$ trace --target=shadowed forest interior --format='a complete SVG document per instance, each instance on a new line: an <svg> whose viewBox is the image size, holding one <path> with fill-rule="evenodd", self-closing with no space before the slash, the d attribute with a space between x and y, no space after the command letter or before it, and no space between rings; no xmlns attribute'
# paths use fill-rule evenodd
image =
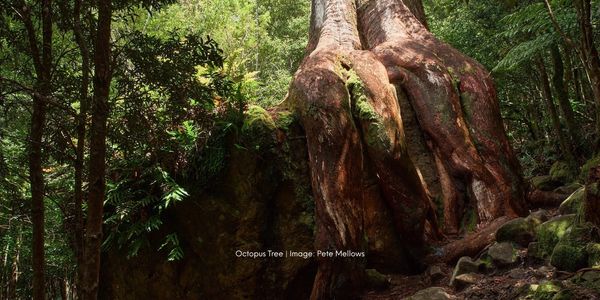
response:
<svg viewBox="0 0 600 300"><path fill-rule="evenodd" d="M594 0L77 0L0 0L0 299L600 299L600 1Z"/></svg>

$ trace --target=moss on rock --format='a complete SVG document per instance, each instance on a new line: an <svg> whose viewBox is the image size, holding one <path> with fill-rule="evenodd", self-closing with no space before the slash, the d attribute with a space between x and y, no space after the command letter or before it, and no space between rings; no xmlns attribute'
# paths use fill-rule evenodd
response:
<svg viewBox="0 0 600 300"><path fill-rule="evenodd" d="M559 270L565 271L574 272L586 266L587 262L587 255L584 250L584 247L578 247L566 244L558 244L554 249L551 256L550 263Z"/></svg>
<svg viewBox="0 0 600 300"><path fill-rule="evenodd" d="M255 105L250 105L245 112L245 116L243 125L242 130L245 131L257 126L264 126L269 129L275 129L276 125L273 119L269 113L263 108L259 106Z"/></svg>
<svg viewBox="0 0 600 300"><path fill-rule="evenodd" d="M585 194L585 189L586 188L582 187L576 191L569 196L566 200L562 202L559 208L559 213L564 214L573 214L578 212L580 207L583 202Z"/></svg>
<svg viewBox="0 0 600 300"><path fill-rule="evenodd" d="M588 266L594 268L600 268L600 243L589 243L586 247L586 252L588 256Z"/></svg>
<svg viewBox="0 0 600 300"><path fill-rule="evenodd" d="M545 258L552 254L554 248L572 225L575 219L575 214L570 214L554 218L538 226L536 230L536 235L538 243L537 247L538 253L541 257Z"/></svg>
<svg viewBox="0 0 600 300"><path fill-rule="evenodd" d="M560 161L556 161L552 166L550 170L550 175L552 180L555 181L560 182L564 184L571 182L574 179L573 176L576 172L565 162Z"/></svg>
<svg viewBox="0 0 600 300"><path fill-rule="evenodd" d="M581 168L581 170L579 175L579 179L581 182L585 182L589 174L589 170L593 167L600 165L600 155L599 155L587 161L586 162Z"/></svg>
<svg viewBox="0 0 600 300"><path fill-rule="evenodd" d="M534 239L535 233L535 223L530 220L523 218L518 218L508 222L500 227L496 233L496 241L500 243L501 242L510 242L515 243L521 246L525 247Z"/></svg>

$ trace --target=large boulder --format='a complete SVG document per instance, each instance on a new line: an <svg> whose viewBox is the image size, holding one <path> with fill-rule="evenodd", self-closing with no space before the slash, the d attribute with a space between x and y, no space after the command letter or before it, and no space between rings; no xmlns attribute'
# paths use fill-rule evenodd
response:
<svg viewBox="0 0 600 300"><path fill-rule="evenodd" d="M496 241L501 243L502 242L510 242L515 243L523 247L527 247L528 244L534 239L535 235L535 226L536 224L535 219L520 218L516 218L506 223L499 228L496 233Z"/></svg>
<svg viewBox="0 0 600 300"><path fill-rule="evenodd" d="M127 259L126 249L113 248L103 254L101 272L100 299L305 299L309 297L317 267L314 257L298 257L266 258L267 250L313 251L314 216L308 168L306 146L302 140L286 140L279 144L274 136L273 121L262 109L256 107L251 109L244 125L244 136L236 141L241 147L236 147L233 142L223 145L226 159L222 158L223 168L206 186L202 186L196 177L180 183L190 196L165 210L160 230L148 235L147 247L141 248L137 256ZM156 251L164 241L164 234L176 233L183 255L179 261L168 261L165 251ZM257 138L254 134L265 134L264 138ZM206 161L201 161L195 168L199 168Z"/></svg>
<svg viewBox="0 0 600 300"><path fill-rule="evenodd" d="M585 187L580 187L566 199L562 202L559 208L559 213L564 215L567 214L574 214L578 212L584 200L585 194Z"/></svg>
<svg viewBox="0 0 600 300"><path fill-rule="evenodd" d="M585 267L587 263L587 256L584 247L579 247L566 244L558 244L554 249L551 256L550 261L551 265L562 271L574 272L580 269Z"/></svg>
<svg viewBox="0 0 600 300"><path fill-rule="evenodd" d="M540 225L536 228L536 232L537 244L536 246L538 255L545 258L551 255L554 248L558 243L562 237L566 234L567 230L573 225L575 218L575 214L567 215L556 217Z"/></svg>

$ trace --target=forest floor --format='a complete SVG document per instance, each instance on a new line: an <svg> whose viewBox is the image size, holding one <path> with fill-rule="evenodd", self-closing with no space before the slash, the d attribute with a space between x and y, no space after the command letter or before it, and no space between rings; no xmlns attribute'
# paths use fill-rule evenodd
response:
<svg viewBox="0 0 600 300"><path fill-rule="evenodd" d="M516 259L514 264L502 267L493 267L485 271L473 275L472 282L451 286L450 283L455 267L451 265L441 264L430 266L424 273L410 276L406 275L388 275L389 287L383 290L370 290L363 295L363 299L373 300L390 299L430 300L461 299L544 299L551 300L574 299L600 299L600 291L597 286L600 282L600 269L585 268L575 272L559 271L547 261L536 259L529 256L527 248L515 248ZM555 208L544 211L549 219L559 216L558 210ZM475 260L480 259L482 255L471 258Z"/></svg>

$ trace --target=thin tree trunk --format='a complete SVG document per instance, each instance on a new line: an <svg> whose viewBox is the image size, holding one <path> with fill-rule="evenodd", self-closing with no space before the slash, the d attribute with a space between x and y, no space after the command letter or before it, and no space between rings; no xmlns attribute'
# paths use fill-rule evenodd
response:
<svg viewBox="0 0 600 300"><path fill-rule="evenodd" d="M99 0L98 5L98 21L94 57L95 72L94 79L94 90L92 106L92 119L90 145L89 186L88 208L85 237L84 262L83 280L81 290L82 295L85 300L97 299L99 284L100 258L100 248L102 241L103 204L105 197L106 139L107 130L108 102L111 77L110 63L111 59L111 46L110 41L112 8L110 0Z"/></svg>
<svg viewBox="0 0 600 300"><path fill-rule="evenodd" d="M80 111L77 120L77 133L76 156L74 169L75 171L74 194L74 216L75 218L74 247L77 265L75 281L77 286L81 282L82 278L83 252L83 228L84 224L83 217L83 209L82 205L84 196L83 189L84 164L85 156L86 123L88 107L89 68L89 53L87 45L85 41L81 24L82 7L82 0L75 0L74 7L74 24L73 24L75 39L79 49L82 59L82 75L80 91Z"/></svg>
<svg viewBox="0 0 600 300"><path fill-rule="evenodd" d="M552 122L552 127L555 134L559 142L560 148L562 151L563 157L570 165L575 165L575 161L571 151L570 145L567 140L562 131L559 116L557 111L552 97L552 93L546 69L543 60L539 57L536 62L537 67L540 75L540 80L542 96L544 100L549 114Z"/></svg>
<svg viewBox="0 0 600 300"><path fill-rule="evenodd" d="M577 128L574 113L569 98L568 89L564 79L565 74L563 61L559 50L558 46L554 45L550 48L554 72L552 77L552 81L557 97L560 110L564 118L565 124L569 133L570 138L573 142L573 148L574 152L578 152L575 150L581 145L580 140L580 134Z"/></svg>
<svg viewBox="0 0 600 300"><path fill-rule="evenodd" d="M28 7L24 7L24 20L29 37L30 45L30 53L33 58L37 77L37 91L33 96L33 105L31 121L29 148L29 165L31 189L31 211L33 227L32 240L33 300L45 299L44 256L44 183L42 161L42 142L45 126L47 102L51 94L51 84L52 52L52 9L51 0L43 0L41 4L42 16L42 50L40 54Z"/></svg>

